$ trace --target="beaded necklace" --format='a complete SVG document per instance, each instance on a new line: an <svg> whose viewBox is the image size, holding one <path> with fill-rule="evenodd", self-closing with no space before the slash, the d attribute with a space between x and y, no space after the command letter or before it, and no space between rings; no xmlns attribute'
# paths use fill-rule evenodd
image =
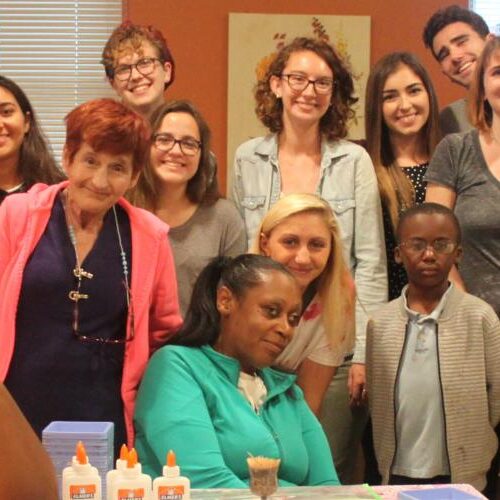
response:
<svg viewBox="0 0 500 500"><path fill-rule="evenodd" d="M88 299L88 294L80 293L80 289L82 278L93 279L93 274L84 270L79 260L77 249L77 239L74 227L69 218L69 214L67 209L68 193L61 193L61 197L63 204L64 213L69 236L75 253L76 265L72 272L78 280L77 290L73 290L69 292L69 298L76 302L81 299ZM126 291L126 295L127 307L130 307L129 278L128 280L129 273L126 253L124 250L115 205L112 207L118 241Z"/></svg>

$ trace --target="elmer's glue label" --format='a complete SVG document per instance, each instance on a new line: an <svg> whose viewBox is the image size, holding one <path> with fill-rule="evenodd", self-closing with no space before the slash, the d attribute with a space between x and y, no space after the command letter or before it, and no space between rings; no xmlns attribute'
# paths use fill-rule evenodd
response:
<svg viewBox="0 0 500 500"><path fill-rule="evenodd" d="M89 462L82 442L78 442L76 449L76 455L73 459L71 465L63 470L62 496L63 500L101 500L101 479L96 468L91 466Z"/></svg>
<svg viewBox="0 0 500 500"><path fill-rule="evenodd" d="M107 500L112 500L112 486L116 478L121 476L124 470L127 466L128 453L129 453L127 446L123 444L120 450L120 455L116 462L116 469L108 471L106 476Z"/></svg>
<svg viewBox="0 0 500 500"><path fill-rule="evenodd" d="M174 453L171 449L167 455L166 464L163 468L163 476L155 479L153 483L153 500L190 500L190 483L189 479L180 475L180 469L176 464L176 458Z"/></svg>
<svg viewBox="0 0 500 500"><path fill-rule="evenodd" d="M138 460L136 449L132 449L128 454L127 461L127 466L114 479L111 486L111 500L150 500L152 484L150 476L142 473L141 466Z"/></svg>

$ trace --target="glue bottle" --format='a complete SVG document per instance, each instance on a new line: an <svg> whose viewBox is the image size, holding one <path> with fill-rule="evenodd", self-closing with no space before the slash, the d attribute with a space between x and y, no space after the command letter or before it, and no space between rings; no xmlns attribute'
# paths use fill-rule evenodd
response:
<svg viewBox="0 0 500 500"><path fill-rule="evenodd" d="M148 474L143 474L141 465L138 461L137 453L134 447L128 454L126 467L113 479L111 487L111 500L119 500L133 498L133 500L150 500L152 484L151 478Z"/></svg>
<svg viewBox="0 0 500 500"><path fill-rule="evenodd" d="M106 479L106 484L107 500L111 500L112 498L111 493L112 485L115 479L120 476L127 465L127 460L129 451L126 445L127 444L123 444L120 450L120 455L116 462L116 469L111 470L107 472Z"/></svg>
<svg viewBox="0 0 500 500"><path fill-rule="evenodd" d="M180 468L176 464L176 457L174 452L171 450L167 453L166 464L163 468L163 476L155 479L153 483L153 500L190 500L190 480L186 477L180 476Z"/></svg>
<svg viewBox="0 0 500 500"><path fill-rule="evenodd" d="M62 500L101 500L101 479L96 468L89 463L83 443L79 441L76 447L76 454L71 465L63 470L62 495Z"/></svg>

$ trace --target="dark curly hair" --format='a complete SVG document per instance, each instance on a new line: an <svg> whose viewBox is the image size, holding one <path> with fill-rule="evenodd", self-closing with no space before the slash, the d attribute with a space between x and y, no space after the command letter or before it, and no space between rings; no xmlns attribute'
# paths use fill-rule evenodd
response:
<svg viewBox="0 0 500 500"><path fill-rule="evenodd" d="M290 43L282 48L271 63L264 77L258 81L254 93L257 105L255 110L258 118L272 133L280 133L283 128L283 109L281 99L277 99L270 86L270 80L272 76L281 76L291 54L295 52L310 51L316 54L327 63L333 73L334 81L334 87L332 95L331 105L320 121L320 132L325 135L328 140L333 140L346 137L348 131L347 124L350 119L354 118L355 113L352 107L358 100L354 95L354 84L352 75L348 67L332 46L324 41L312 38L300 37L295 39Z"/></svg>
<svg viewBox="0 0 500 500"><path fill-rule="evenodd" d="M114 68L117 57L126 49L131 46L134 51L140 50L144 41L149 42L157 51L158 57L162 63L169 62L171 66L171 73L170 80L165 83L165 89L173 83L175 78L175 65L174 60L166 41L161 31L152 26L144 26L135 24L127 20L122 23L114 30L103 49L101 63L104 67L106 75L109 80L113 80L114 76Z"/></svg>
<svg viewBox="0 0 500 500"><path fill-rule="evenodd" d="M423 31L423 39L425 46L431 50L435 58L438 58L433 49L433 42L436 35L443 29L450 24L457 22L462 22L468 25L484 39L490 31L488 26L482 17L476 13L470 10L457 5L452 5L445 8L441 9L434 13L428 21Z"/></svg>

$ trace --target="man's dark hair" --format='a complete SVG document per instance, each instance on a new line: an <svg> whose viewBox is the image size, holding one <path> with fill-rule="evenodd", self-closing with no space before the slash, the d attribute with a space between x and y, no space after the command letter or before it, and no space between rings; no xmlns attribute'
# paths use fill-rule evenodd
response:
<svg viewBox="0 0 500 500"><path fill-rule="evenodd" d="M458 219L452 210L445 206L437 203L430 202L426 202L419 205L415 205L403 212L400 216L396 232L396 238L399 245L400 242L402 229L409 219L417 215L422 214L430 215L435 214L444 215L450 219L455 228L456 236L456 241L459 245L461 242L461 231Z"/></svg>
<svg viewBox="0 0 500 500"><path fill-rule="evenodd" d="M462 22L467 24L484 39L490 32L488 25L481 16L471 10L456 5L452 5L436 11L428 21L423 31L423 40L426 47L431 49L434 57L437 57L433 50L433 41L436 35L444 28L448 25L457 22Z"/></svg>

